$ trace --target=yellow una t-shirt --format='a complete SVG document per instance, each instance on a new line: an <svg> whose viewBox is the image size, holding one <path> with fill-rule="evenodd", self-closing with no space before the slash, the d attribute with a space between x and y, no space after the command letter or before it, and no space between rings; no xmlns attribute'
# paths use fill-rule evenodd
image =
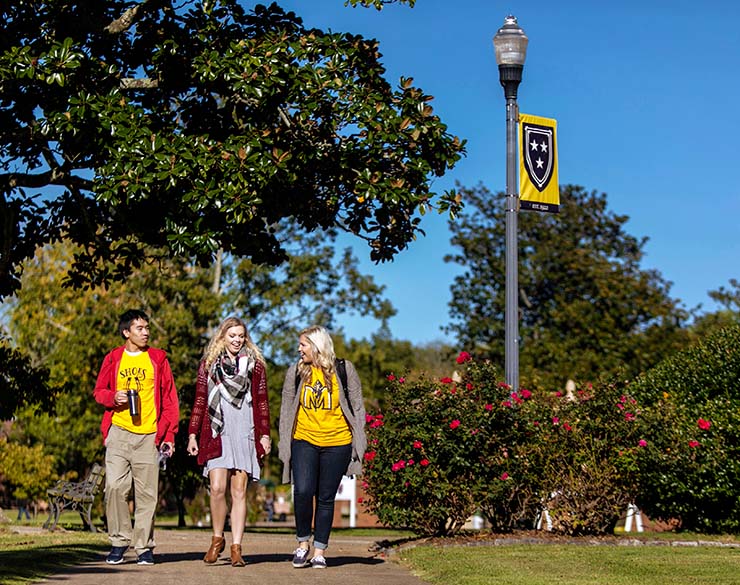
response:
<svg viewBox="0 0 740 585"><path fill-rule="evenodd" d="M326 385L323 371L319 368L312 367L310 382L302 382L299 388L299 405L294 438L299 440L303 440L320 447L339 446L351 443L352 439L351 431L347 421L342 412L339 401L339 384L335 374L332 378L331 390Z"/></svg>
<svg viewBox="0 0 740 585"><path fill-rule="evenodd" d="M112 424L136 434L148 434L156 432L156 410L154 398L154 367L147 352L130 353L124 350L117 377L117 390L126 392L131 389L138 390L140 405L140 416L132 418L128 408L113 413Z"/></svg>

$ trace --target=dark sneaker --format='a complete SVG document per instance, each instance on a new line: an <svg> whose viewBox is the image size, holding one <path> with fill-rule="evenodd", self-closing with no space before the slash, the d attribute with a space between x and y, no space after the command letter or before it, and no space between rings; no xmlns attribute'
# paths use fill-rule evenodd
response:
<svg viewBox="0 0 740 585"><path fill-rule="evenodd" d="M312 568L317 569L325 569L327 566L325 558L323 555L318 555L311 559L310 564Z"/></svg>
<svg viewBox="0 0 740 585"><path fill-rule="evenodd" d="M137 565L152 565L155 563L153 554L151 550L147 550L138 555L137 560Z"/></svg>
<svg viewBox="0 0 740 585"><path fill-rule="evenodd" d="M294 552L292 563L294 568L301 568L306 566L310 564L309 557L309 550L307 547L306 549L299 547Z"/></svg>
<svg viewBox="0 0 740 585"><path fill-rule="evenodd" d="M128 548L124 546L113 546L110 552L105 560L107 564L118 564L122 563L124 559L124 555Z"/></svg>

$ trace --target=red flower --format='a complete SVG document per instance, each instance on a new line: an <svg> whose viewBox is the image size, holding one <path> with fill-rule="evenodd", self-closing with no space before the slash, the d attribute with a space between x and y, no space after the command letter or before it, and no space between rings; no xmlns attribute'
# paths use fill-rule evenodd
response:
<svg viewBox="0 0 740 585"><path fill-rule="evenodd" d="M560 397L562 396L562 392L561 391L557 391L554 393L555 397Z"/></svg>
<svg viewBox="0 0 740 585"><path fill-rule="evenodd" d="M405 378L403 377L401 377L398 379L399 383L403 383L405 382Z"/></svg>
<svg viewBox="0 0 740 585"><path fill-rule="evenodd" d="M504 382L499 382L498 385L499 388L506 388L506 389L510 388L510 386Z"/></svg>
<svg viewBox="0 0 740 585"><path fill-rule="evenodd" d="M452 378L448 377L444 377L440 379L440 382L444 384L449 384L453 382Z"/></svg>
<svg viewBox="0 0 740 585"><path fill-rule="evenodd" d="M502 406L508 407L512 407L513 406L511 402L511 401L508 400L501 402Z"/></svg>
<svg viewBox="0 0 740 585"><path fill-rule="evenodd" d="M406 464L405 460L400 460L398 461L392 465L392 471L397 471L404 468Z"/></svg>
<svg viewBox="0 0 740 585"><path fill-rule="evenodd" d="M462 364L472 359L472 357L468 352L464 351L460 352L460 353L456 359L457 364Z"/></svg>
<svg viewBox="0 0 740 585"><path fill-rule="evenodd" d="M567 431L572 431L572 427L568 424L570 423L565 422L563 425L563 428Z"/></svg>
<svg viewBox="0 0 740 585"><path fill-rule="evenodd" d="M391 374L388 374L387 377L388 381L394 381L396 379L395 375Z"/></svg>
<svg viewBox="0 0 740 585"><path fill-rule="evenodd" d="M554 425L558 425L560 421L561 420L557 417L552 417L552 424Z"/></svg>
<svg viewBox="0 0 740 585"><path fill-rule="evenodd" d="M367 461L372 461L376 456L376 452L374 451L369 451L364 454L364 459Z"/></svg>
<svg viewBox="0 0 740 585"><path fill-rule="evenodd" d="M370 414L366 414L366 423L372 423L375 417L374 416Z"/></svg>
<svg viewBox="0 0 740 585"><path fill-rule="evenodd" d="M428 459L424 458L419 462L421 466L427 467L430 463Z"/></svg>
<svg viewBox="0 0 740 585"><path fill-rule="evenodd" d="M460 426L461 423L460 420L456 419L449 423L450 430L451 429L455 429Z"/></svg>
<svg viewBox="0 0 740 585"><path fill-rule="evenodd" d="M407 465L411 466L412 465L415 463L413 459L410 459L407 461Z"/></svg>
<svg viewBox="0 0 740 585"><path fill-rule="evenodd" d="M639 439L638 446L641 447L646 447L648 442L643 439L641 439L640 441Z"/></svg>
<svg viewBox="0 0 740 585"><path fill-rule="evenodd" d="M698 427L703 430L708 430L711 426L711 422L702 418L698 418L697 423Z"/></svg>
<svg viewBox="0 0 740 585"><path fill-rule="evenodd" d="M422 447L422 443L419 441L417 440L413 442L413 447L416 449L421 449Z"/></svg>
<svg viewBox="0 0 740 585"><path fill-rule="evenodd" d="M624 415L626 421L630 421L635 420L635 415L632 413L626 412Z"/></svg>
<svg viewBox="0 0 740 585"><path fill-rule="evenodd" d="M695 448L701 445L700 444L698 441L694 440L690 440L688 444L690 448Z"/></svg>
<svg viewBox="0 0 740 585"><path fill-rule="evenodd" d="M473 389L473 385L470 383L466 383L466 388L467 390L471 390Z"/></svg>
<svg viewBox="0 0 740 585"><path fill-rule="evenodd" d="M488 403L484 405L484 409L487 411L492 411L493 407L493 405L489 403Z"/></svg>
<svg viewBox="0 0 740 585"><path fill-rule="evenodd" d="M520 394L523 399L527 399L531 398L532 394L532 392L526 389L522 389L520 393Z"/></svg>
<svg viewBox="0 0 740 585"><path fill-rule="evenodd" d="M357 499L357 503L363 503L364 500L363 497L358 497Z"/></svg>
<svg viewBox="0 0 740 585"><path fill-rule="evenodd" d="M507 472L503 472L500 477L500 479L504 481L508 479L509 479L509 475Z"/></svg>
<svg viewBox="0 0 740 585"><path fill-rule="evenodd" d="M371 429L372 428L376 428L380 427L384 425L384 423L381 419L377 418L369 425Z"/></svg>

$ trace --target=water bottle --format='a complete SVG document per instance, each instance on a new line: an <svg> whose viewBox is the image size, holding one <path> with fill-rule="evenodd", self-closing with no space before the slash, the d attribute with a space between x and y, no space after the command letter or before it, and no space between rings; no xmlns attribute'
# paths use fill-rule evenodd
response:
<svg viewBox="0 0 740 585"><path fill-rule="evenodd" d="M127 391L128 405L131 418L135 418L140 415L139 400L139 396L138 392L134 389L130 389Z"/></svg>

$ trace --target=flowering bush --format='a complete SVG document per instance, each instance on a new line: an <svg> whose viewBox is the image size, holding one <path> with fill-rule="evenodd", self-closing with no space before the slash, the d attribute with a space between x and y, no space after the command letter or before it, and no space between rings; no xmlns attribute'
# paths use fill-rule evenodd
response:
<svg viewBox="0 0 740 585"><path fill-rule="evenodd" d="M636 503L652 518L676 521L681 529L706 532L740 532L740 395L740 327L734 326L717 332L687 350L674 354L632 384L632 389L646 403L645 430L652 437L640 461L641 490Z"/></svg>
<svg viewBox="0 0 740 585"><path fill-rule="evenodd" d="M526 389L513 390L499 380L496 369L489 363L478 362L463 351L455 362L465 369L460 376L402 382L398 379L390 380L386 413L368 414L369 444L365 465L365 486L370 498L364 504L386 525L410 528L422 534L449 534L458 531L472 513L479 509L496 531L533 524L538 513L546 505L555 529L569 534L605 532L612 528L636 492L637 460L649 442L640 435L640 411L635 401L614 383L579 391L573 403L558 393Z"/></svg>

